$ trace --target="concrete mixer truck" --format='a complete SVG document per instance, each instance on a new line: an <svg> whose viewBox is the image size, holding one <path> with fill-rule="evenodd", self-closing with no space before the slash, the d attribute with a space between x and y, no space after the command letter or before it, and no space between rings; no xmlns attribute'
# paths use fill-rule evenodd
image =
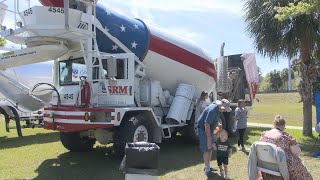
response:
<svg viewBox="0 0 320 180"><path fill-rule="evenodd" d="M0 71L0 113L4 116L5 122L5 128L7 132L10 132L10 129L16 129L19 137L22 137L22 128L43 128L43 119L42 110L44 106L50 102L52 91L45 91L45 89L42 89L36 93L30 94L31 89L19 80L15 71L13 68L9 69ZM15 126L10 122L12 119L15 123Z"/></svg>
<svg viewBox="0 0 320 180"><path fill-rule="evenodd" d="M41 0L42 6L35 6L20 12L21 20L18 30L8 29L2 32L2 36L7 40L20 44L25 44L26 48L0 57L0 69L10 68L15 66L40 62L54 59L53 70L52 101L44 109L44 129L60 131L60 139L64 147L71 151L86 151L92 149L96 141L102 144L112 143L116 152L122 154L126 143L142 141L161 143L163 139L170 138L179 132L188 137L191 142L197 142L196 134L197 128L194 116L195 102L202 91L208 91L212 102L217 99L226 98L233 102L246 98L248 102L252 102L258 83L254 54L240 54L226 57L226 55L214 60L194 44L182 39L177 38L145 24L142 20L125 17L95 1L86 0ZM232 119L232 112L223 114L226 129L231 129Z"/></svg>

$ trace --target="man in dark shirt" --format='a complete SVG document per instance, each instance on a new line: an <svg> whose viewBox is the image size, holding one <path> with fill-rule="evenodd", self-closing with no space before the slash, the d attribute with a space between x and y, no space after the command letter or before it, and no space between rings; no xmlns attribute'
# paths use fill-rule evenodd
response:
<svg viewBox="0 0 320 180"><path fill-rule="evenodd" d="M203 158L205 166L205 167L204 171L207 176L210 177L214 176L213 170L210 166L210 162L212 154L213 142L215 141L215 137L213 134L214 129L218 126L220 126L221 128L221 124L218 125L219 115L220 112L231 112L230 103L228 100L224 99L220 100L222 101L218 100L216 102L211 104L207 107L205 109L200 116L197 122L198 126L199 147L201 151L203 154Z"/></svg>

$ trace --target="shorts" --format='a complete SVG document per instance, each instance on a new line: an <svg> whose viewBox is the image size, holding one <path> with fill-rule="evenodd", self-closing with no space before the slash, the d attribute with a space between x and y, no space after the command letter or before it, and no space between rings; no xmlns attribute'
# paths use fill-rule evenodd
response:
<svg viewBox="0 0 320 180"><path fill-rule="evenodd" d="M218 166L219 166L223 165L221 164L228 165L228 156L217 156L217 160Z"/></svg>
<svg viewBox="0 0 320 180"><path fill-rule="evenodd" d="M211 149L209 150L207 146L207 137L204 130L200 129L198 129L199 144L199 148L202 153L207 152L213 150ZM216 138L213 134L211 138L212 142L215 142Z"/></svg>

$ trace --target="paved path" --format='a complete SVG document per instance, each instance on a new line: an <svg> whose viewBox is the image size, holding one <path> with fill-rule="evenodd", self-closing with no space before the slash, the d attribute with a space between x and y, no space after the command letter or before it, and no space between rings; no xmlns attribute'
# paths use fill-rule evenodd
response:
<svg viewBox="0 0 320 180"><path fill-rule="evenodd" d="M273 126L270 124L266 124L258 123L248 122L248 126L263 127L270 128ZM295 129L302 130L302 127L296 126L286 126L287 129ZM315 131L314 127L313 130L314 131Z"/></svg>

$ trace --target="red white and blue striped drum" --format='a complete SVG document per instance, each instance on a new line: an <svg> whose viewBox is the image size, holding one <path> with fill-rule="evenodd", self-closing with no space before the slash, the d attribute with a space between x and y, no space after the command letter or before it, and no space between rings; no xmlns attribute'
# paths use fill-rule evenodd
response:
<svg viewBox="0 0 320 180"><path fill-rule="evenodd" d="M147 25L141 20L124 16L105 7L102 0L97 2L96 9L96 17L107 31L131 51L145 64L147 68L146 72L148 77L155 80L159 80L163 89L169 90L171 94L174 94L180 82L194 85L196 88L195 98L200 96L201 91L215 92L215 80L216 74L213 59L200 48L188 40L175 36L170 35L164 31ZM125 51L108 38L101 31L97 30L97 40L100 51L110 53L121 53ZM63 7L63 0L39 0L43 5L50 6L56 6Z"/></svg>

